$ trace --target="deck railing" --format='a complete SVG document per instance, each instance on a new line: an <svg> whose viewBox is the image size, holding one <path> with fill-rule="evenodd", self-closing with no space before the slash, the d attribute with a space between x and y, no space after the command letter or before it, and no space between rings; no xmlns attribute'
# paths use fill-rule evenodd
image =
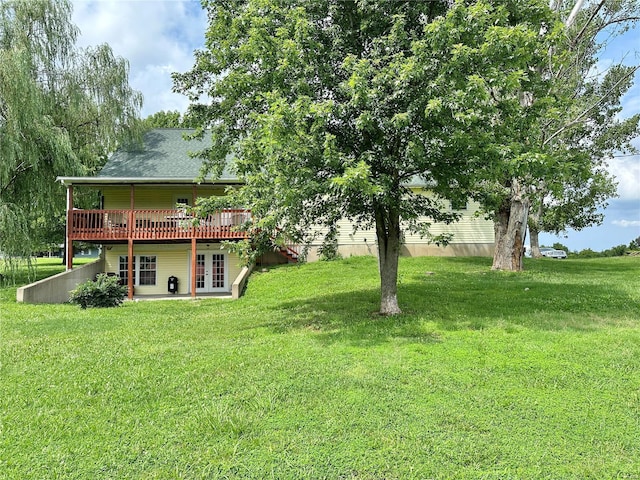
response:
<svg viewBox="0 0 640 480"><path fill-rule="evenodd" d="M226 209L207 216L202 219L194 219L181 210L173 209L169 210L75 210L71 211L70 236L72 240L94 241L109 240L160 240L201 239L240 239L248 237L246 233L240 228L250 217L250 211L239 209Z"/></svg>

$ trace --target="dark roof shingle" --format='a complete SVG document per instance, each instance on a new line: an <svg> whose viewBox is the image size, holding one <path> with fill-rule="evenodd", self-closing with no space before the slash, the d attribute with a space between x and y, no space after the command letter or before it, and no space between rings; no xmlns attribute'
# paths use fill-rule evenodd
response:
<svg viewBox="0 0 640 480"><path fill-rule="evenodd" d="M154 129L144 134L143 143L140 147L129 149L121 149L113 153L97 177L102 178L132 178L149 179L158 178L191 181L199 176L202 163L201 158L195 158L189 155L211 146L211 139L206 133L202 140L186 140L184 136L193 132L193 130L185 129L168 129ZM227 166L218 181L237 180L236 176L230 172Z"/></svg>

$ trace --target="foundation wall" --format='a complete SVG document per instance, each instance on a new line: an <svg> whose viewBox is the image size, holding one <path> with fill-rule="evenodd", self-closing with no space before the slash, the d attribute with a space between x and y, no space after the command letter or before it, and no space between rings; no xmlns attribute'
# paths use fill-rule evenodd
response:
<svg viewBox="0 0 640 480"><path fill-rule="evenodd" d="M104 263L102 259L71 270L52 276L31 284L24 286L18 288L16 296L17 302L37 304L58 304L68 302L70 292L75 289L78 285L89 280L93 280L96 274L104 271Z"/></svg>

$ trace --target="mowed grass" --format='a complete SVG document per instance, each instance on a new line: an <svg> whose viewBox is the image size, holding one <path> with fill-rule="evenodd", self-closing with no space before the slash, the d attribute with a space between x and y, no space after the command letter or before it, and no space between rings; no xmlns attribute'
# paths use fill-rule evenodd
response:
<svg viewBox="0 0 640 480"><path fill-rule="evenodd" d="M254 272L244 297L237 301L220 300L129 302L116 309L85 310L69 305L48 306L15 304L15 288L2 291L0 405L2 419L0 441L0 479L129 479L227 478L258 479L605 479L640 478L640 257L584 260L527 260L525 273L490 272L490 258L401 258L399 294L403 315L390 319L376 314L379 299L376 260L367 256Z"/></svg>

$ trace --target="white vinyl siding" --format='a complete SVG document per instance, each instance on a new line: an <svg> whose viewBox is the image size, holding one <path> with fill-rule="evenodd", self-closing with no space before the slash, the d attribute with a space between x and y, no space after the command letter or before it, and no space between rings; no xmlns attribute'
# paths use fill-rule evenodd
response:
<svg viewBox="0 0 640 480"><path fill-rule="evenodd" d="M444 233L450 233L454 234L450 244L489 244L494 242L494 227L491 221L484 219L482 215L476 217L475 213L479 210L479 206L476 202L468 201L466 209L457 211L462 214L460 220L449 225L438 223L431 224L430 233L434 235L438 235ZM424 243L425 240L420 238L418 234L405 233L405 243L409 244Z"/></svg>
<svg viewBox="0 0 640 480"><path fill-rule="evenodd" d="M492 243L494 239L493 223L480 216L473 215L479 208L479 204L469 201L465 210L459 211L462 215L459 221L448 225L433 222L429 230L432 235L439 235L445 233L455 234L450 244L481 244ZM375 228L353 230L353 225L349 220L343 219L338 222L339 231L338 240L338 245L375 245L376 241ZM422 244L427 241L418 234L404 231L404 244Z"/></svg>

